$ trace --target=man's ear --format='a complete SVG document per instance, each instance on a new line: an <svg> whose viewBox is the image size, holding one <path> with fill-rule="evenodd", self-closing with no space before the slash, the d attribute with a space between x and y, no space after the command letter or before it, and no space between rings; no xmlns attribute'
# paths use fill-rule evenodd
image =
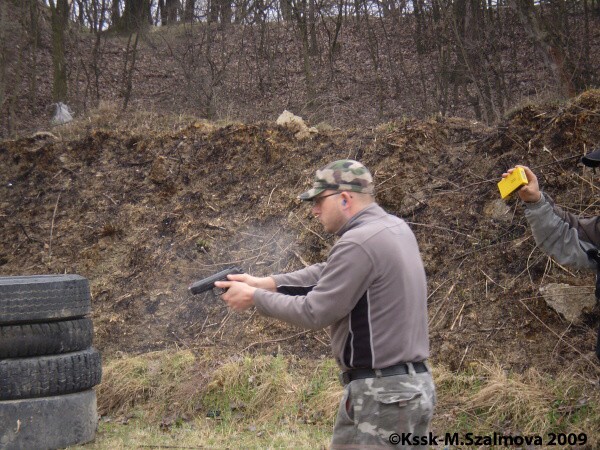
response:
<svg viewBox="0 0 600 450"><path fill-rule="evenodd" d="M342 206L347 206L349 199L353 198L345 191L341 193L342 201Z"/></svg>

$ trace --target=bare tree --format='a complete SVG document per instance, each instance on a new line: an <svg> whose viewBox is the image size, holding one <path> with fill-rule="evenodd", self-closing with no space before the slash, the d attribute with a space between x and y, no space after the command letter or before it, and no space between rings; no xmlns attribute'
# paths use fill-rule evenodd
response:
<svg viewBox="0 0 600 450"><path fill-rule="evenodd" d="M510 0L511 7L516 11L524 29L533 41L535 45L537 52L552 75L556 87L561 95L568 97L573 95L576 91L574 84L569 71L567 56L565 52L562 33L557 29L552 27L549 22L543 20L540 8L535 6L533 0Z"/></svg>
<svg viewBox="0 0 600 450"><path fill-rule="evenodd" d="M127 109L131 96L133 84L133 78L136 67L137 53L140 33L139 31L135 33L130 33L124 57L124 63L122 75L122 88L123 104L122 108L124 112ZM134 34L136 38L133 38Z"/></svg>
<svg viewBox="0 0 600 450"><path fill-rule="evenodd" d="M223 28L219 33L219 27L215 24L197 23L189 24L184 25L183 45L177 47L165 39L165 45L169 48L169 53L183 74L185 82L185 97L184 104L202 108L201 112L206 118L213 119L217 116L217 103L219 99L219 89L224 85L231 61L234 55L239 54L234 46L227 40L228 34Z"/></svg>
<svg viewBox="0 0 600 450"><path fill-rule="evenodd" d="M108 0L88 0L85 5L87 21L92 25L91 30L94 37L91 52L80 52L80 63L87 81L83 98L84 107L87 111L87 104L90 99L94 107L99 104L101 91L100 80L102 71L101 68L105 59L104 49L106 44L107 34L103 31L106 25L108 12Z"/></svg>
<svg viewBox="0 0 600 450"><path fill-rule="evenodd" d="M166 0L166 6L168 21L169 24L173 24L177 22L179 17L179 13L181 9L181 6L179 0Z"/></svg>
<svg viewBox="0 0 600 450"><path fill-rule="evenodd" d="M116 28L121 21L120 2L121 4L120 0L112 0L111 13L111 22L112 26Z"/></svg>
<svg viewBox="0 0 600 450"><path fill-rule="evenodd" d="M195 0L185 0L184 17L185 22L190 22L194 20L195 16L195 10L196 4Z"/></svg>
<svg viewBox="0 0 600 450"><path fill-rule="evenodd" d="M65 32L68 26L70 6L68 0L49 0L49 4L51 11L52 35L52 55L54 72L53 73L53 83L52 96L54 101L58 102L62 102L66 101L68 89L67 86L67 70L65 56Z"/></svg>
<svg viewBox="0 0 600 450"><path fill-rule="evenodd" d="M320 20L322 25L326 33L328 43L327 47L330 77L329 78L330 83L334 81L335 75L335 56L340 52L340 46L338 41L343 22L343 10L344 0L339 0L334 4L337 9L337 14L330 19L327 13L328 11L323 8L319 8Z"/></svg>
<svg viewBox="0 0 600 450"><path fill-rule="evenodd" d="M208 21L211 23L215 23L219 22L225 24L230 23L233 17L232 4L231 0L209 0L209 8Z"/></svg>
<svg viewBox="0 0 600 450"><path fill-rule="evenodd" d="M28 0L25 4L29 11L29 22L28 33L29 37L28 44L31 62L29 69L29 95L31 104L35 104L37 100L37 79L40 33L40 28L39 24L40 12L39 4L37 0Z"/></svg>
<svg viewBox="0 0 600 450"><path fill-rule="evenodd" d="M291 21L292 19L292 0L280 0L280 1L279 5L282 17L284 21Z"/></svg>
<svg viewBox="0 0 600 450"><path fill-rule="evenodd" d="M316 87L314 81L314 77L311 56L313 53L313 49L311 49L311 24L309 14L308 0L292 0L292 13L299 37L301 42L300 51L300 55L302 63L302 70L304 75L305 81L307 100L307 104L312 105L316 97Z"/></svg>
<svg viewBox="0 0 600 450"><path fill-rule="evenodd" d="M11 57L9 48L7 43L8 27L6 12L6 5L3 1L0 5L0 112L4 111L6 100L6 90L8 75L8 70L7 70L9 58ZM7 124L9 135L11 131ZM0 115L4 116L4 114L0 114Z"/></svg>
<svg viewBox="0 0 600 450"><path fill-rule="evenodd" d="M142 29L151 23L150 0L124 0L124 8L122 16L115 21L113 20L113 26L120 31L134 32ZM118 3L118 0L114 1Z"/></svg>

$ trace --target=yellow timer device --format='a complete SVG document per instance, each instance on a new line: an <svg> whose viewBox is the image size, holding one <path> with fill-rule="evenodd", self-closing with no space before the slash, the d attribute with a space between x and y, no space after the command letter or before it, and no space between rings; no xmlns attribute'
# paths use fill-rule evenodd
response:
<svg viewBox="0 0 600 450"><path fill-rule="evenodd" d="M526 176L525 170L521 167L517 167L510 175L502 179L498 184L498 186L502 199L506 198L516 190L522 186L528 184L528 180Z"/></svg>

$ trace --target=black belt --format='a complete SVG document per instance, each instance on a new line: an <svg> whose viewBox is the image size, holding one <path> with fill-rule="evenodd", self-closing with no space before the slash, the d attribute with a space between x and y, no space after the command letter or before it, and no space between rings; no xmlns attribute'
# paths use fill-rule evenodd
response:
<svg viewBox="0 0 600 450"><path fill-rule="evenodd" d="M381 369L355 369L349 370L340 374L340 381L345 385L356 379L375 378L397 375L404 375L409 373L409 366L405 363L401 363ZM412 364L416 373L423 373L429 370L424 362L416 362Z"/></svg>

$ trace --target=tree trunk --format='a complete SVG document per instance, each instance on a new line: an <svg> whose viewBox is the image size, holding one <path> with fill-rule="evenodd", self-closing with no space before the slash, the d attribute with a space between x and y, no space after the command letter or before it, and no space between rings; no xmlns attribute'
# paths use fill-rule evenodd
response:
<svg viewBox="0 0 600 450"><path fill-rule="evenodd" d="M114 0L112 1L111 14L111 20L112 26L117 26L120 22L121 17L120 14L120 0Z"/></svg>
<svg viewBox="0 0 600 450"><path fill-rule="evenodd" d="M173 24L177 23L178 19L179 4L179 0L166 0L166 7L167 23L169 24Z"/></svg>
<svg viewBox="0 0 600 450"><path fill-rule="evenodd" d="M314 82L310 57L310 51L309 32L307 20L308 13L307 0L301 0L297 2L293 11L298 28L300 40L301 40L301 57L305 81L307 98L307 104L312 105L316 97L316 92Z"/></svg>
<svg viewBox="0 0 600 450"><path fill-rule="evenodd" d="M284 21L291 21L292 19L292 4L291 0L280 0L280 8L282 17Z"/></svg>
<svg viewBox="0 0 600 450"><path fill-rule="evenodd" d="M192 22L194 20L195 14L195 0L186 0L185 2L184 17L184 21L188 22Z"/></svg>
<svg viewBox="0 0 600 450"><path fill-rule="evenodd" d="M416 49L418 54L424 54L426 51L425 23L424 12L424 0L414 0L413 3L414 10L414 14L416 21L416 30L415 37Z"/></svg>
<svg viewBox="0 0 600 450"><path fill-rule="evenodd" d="M233 14L232 4L231 0L220 0L220 13L221 23L226 24L230 24L232 20Z"/></svg>
<svg viewBox="0 0 600 450"><path fill-rule="evenodd" d="M209 23L217 23L219 18L219 0L210 0L208 3L208 10L207 19Z"/></svg>
<svg viewBox="0 0 600 450"><path fill-rule="evenodd" d="M39 5L37 0L28 0L29 5L30 25L30 42L29 42L31 62L29 78L30 76L30 82L29 91L31 104L35 104L37 96L37 73L38 49L40 41L39 18L40 11L39 10ZM2 103L0 98L0 105Z"/></svg>
<svg viewBox="0 0 600 450"><path fill-rule="evenodd" d="M52 49L53 71L53 80L52 97L55 102L65 102L67 97L67 74L65 56L65 32L68 25L69 11L69 5L68 0L57 0L56 3L52 0L50 1L52 32Z"/></svg>
<svg viewBox="0 0 600 450"><path fill-rule="evenodd" d="M160 22L161 26L166 26L168 23L168 16L167 11L165 5L165 0L158 0L157 11L157 15L161 16L160 17ZM158 21L158 16L157 19Z"/></svg>
<svg viewBox="0 0 600 450"><path fill-rule="evenodd" d="M117 28L122 31L134 32L143 28L150 23L150 0L125 0L125 6L123 14L120 20L120 24Z"/></svg>
<svg viewBox="0 0 600 450"><path fill-rule="evenodd" d="M77 5L77 13L78 11L77 20L78 23L82 28L85 24L85 20L84 7L83 0L78 0L76 1Z"/></svg>
<svg viewBox="0 0 600 450"><path fill-rule="evenodd" d="M123 112L127 109L131 96L133 81L133 76L136 68L137 50L140 32L136 32L135 35L135 39L132 46L132 33L129 36L125 57L123 75Z"/></svg>
<svg viewBox="0 0 600 450"><path fill-rule="evenodd" d="M593 74L592 66L590 56L590 42L591 38L590 29L590 14L588 2L584 1L583 3L584 7L584 30L583 47L584 45L583 54L583 60L582 64L583 70L583 81L586 85L590 84L592 80Z"/></svg>
<svg viewBox="0 0 600 450"><path fill-rule="evenodd" d="M316 9L315 0L309 0L308 18L310 38L310 47L309 51L311 56L315 56L319 53L318 49L318 45L316 29Z"/></svg>
<svg viewBox="0 0 600 450"><path fill-rule="evenodd" d="M0 3L0 112L2 111L6 100L6 88L8 57L8 49L6 35L9 33L6 33L6 3ZM5 114L0 114L1 117Z"/></svg>

